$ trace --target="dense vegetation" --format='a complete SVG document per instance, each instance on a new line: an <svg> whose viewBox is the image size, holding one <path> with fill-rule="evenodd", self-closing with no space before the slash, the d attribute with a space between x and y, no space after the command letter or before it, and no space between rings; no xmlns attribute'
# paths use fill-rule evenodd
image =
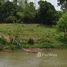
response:
<svg viewBox="0 0 67 67"><path fill-rule="evenodd" d="M0 49L10 49L25 48L32 48L30 47L35 48L67 48L67 42L64 38L64 34L63 36L64 33L62 32L58 32L56 28L57 27L46 27L48 26L45 27L38 24L0 24L0 32L1 30L0 37Z"/></svg>
<svg viewBox="0 0 67 67"><path fill-rule="evenodd" d="M32 2L28 2L28 0L13 0L13 2L11 2L8 0L0 0L0 23L3 23L1 24L0 25L0 50L5 49L13 49L11 50L15 49L20 48L18 49L23 48L35 48L33 47L40 48L67 48L67 41L66 43L67 39L67 11L66 13L67 9L67 2L66 0L62 1L64 0L58 0L58 4L61 5L62 10L61 11L57 11L54 6L50 3L49 2L40 0L38 3L39 7L37 9L34 3ZM6 24L7 23L9 24Z"/></svg>
<svg viewBox="0 0 67 67"><path fill-rule="evenodd" d="M36 9L36 7L35 7L33 2L28 2L28 0L23 0L17 1L19 0L13 0L13 2L11 2L8 0L5 1L5 0L2 1L4 2L0 1L0 23L28 23L26 24L31 23L36 23L50 25L55 25L62 14L62 12L60 11L56 11L55 7L50 3L46 1L40 1L38 2L39 6L40 7Z"/></svg>

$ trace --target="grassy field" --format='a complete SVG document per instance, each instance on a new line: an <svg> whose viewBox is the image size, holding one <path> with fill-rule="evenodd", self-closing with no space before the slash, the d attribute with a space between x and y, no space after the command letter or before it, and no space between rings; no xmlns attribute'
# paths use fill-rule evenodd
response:
<svg viewBox="0 0 67 67"><path fill-rule="evenodd" d="M35 48L35 47L38 48L67 48L67 42L66 41L67 39L64 39L63 34L62 32L58 32L56 28L54 27L48 27L36 24L0 24L0 48L4 48L2 49L6 48L8 49L12 48L10 49L19 48L32 48L30 47ZM12 39L11 41L10 38L9 37L13 38ZM6 40L10 40L10 41L9 42ZM5 37L6 35L6 39Z"/></svg>

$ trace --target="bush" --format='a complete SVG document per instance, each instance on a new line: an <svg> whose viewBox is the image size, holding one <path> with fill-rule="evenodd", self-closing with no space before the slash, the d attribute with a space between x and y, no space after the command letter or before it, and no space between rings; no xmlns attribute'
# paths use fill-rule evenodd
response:
<svg viewBox="0 0 67 67"><path fill-rule="evenodd" d="M62 16L59 20L57 26L59 31L65 32L64 33L64 37L66 37L67 33L67 12L62 15Z"/></svg>

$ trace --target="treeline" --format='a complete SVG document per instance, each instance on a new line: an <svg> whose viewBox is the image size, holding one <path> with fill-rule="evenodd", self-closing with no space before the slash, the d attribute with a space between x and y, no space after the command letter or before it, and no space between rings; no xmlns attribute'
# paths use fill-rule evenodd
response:
<svg viewBox="0 0 67 67"><path fill-rule="evenodd" d="M23 5L21 1L20 3L16 0L15 0L12 2L9 1L9 0L5 2L4 0L2 1L4 2L0 1L0 23L37 23L41 24L52 25L56 24L59 18L61 17L62 13L61 11L56 11L55 7L50 3L46 1L40 1L38 2L39 8L36 9L36 7L33 2L27 2L27 0L24 0Z"/></svg>

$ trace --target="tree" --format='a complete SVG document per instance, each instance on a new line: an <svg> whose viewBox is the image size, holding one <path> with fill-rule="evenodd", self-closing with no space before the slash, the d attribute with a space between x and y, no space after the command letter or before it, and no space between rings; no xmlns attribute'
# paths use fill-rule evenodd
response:
<svg viewBox="0 0 67 67"><path fill-rule="evenodd" d="M4 2L8 0L6 0L0 0L0 3L2 4L6 3Z"/></svg>
<svg viewBox="0 0 67 67"><path fill-rule="evenodd" d="M67 12L62 15L62 16L59 20L57 25L58 29L59 30L63 32L64 32L64 37L66 37L67 35Z"/></svg>
<svg viewBox="0 0 67 67"><path fill-rule="evenodd" d="M27 3L25 8L24 11L24 22L28 23L32 22L30 23L34 22L36 14L36 10L33 2L29 2L31 3Z"/></svg>
<svg viewBox="0 0 67 67"><path fill-rule="evenodd" d="M58 5L61 5L61 9L63 10L67 10L67 0L58 0Z"/></svg>
<svg viewBox="0 0 67 67"><path fill-rule="evenodd" d="M55 16L56 12L56 11L53 5L50 3L46 1L39 1L39 5L38 16L39 19L37 19L41 22L40 23L49 25L56 24L55 22L56 18L56 14Z"/></svg>
<svg viewBox="0 0 67 67"><path fill-rule="evenodd" d="M14 0L13 2L16 6L17 4L17 0Z"/></svg>
<svg viewBox="0 0 67 67"><path fill-rule="evenodd" d="M56 11L56 22L60 21L59 20L62 16L64 12L60 11Z"/></svg>
<svg viewBox="0 0 67 67"><path fill-rule="evenodd" d="M0 21L6 21L6 17L7 18L10 16L14 16L15 12L15 8L16 8L14 4L11 2L8 1L4 3L0 8Z"/></svg>

